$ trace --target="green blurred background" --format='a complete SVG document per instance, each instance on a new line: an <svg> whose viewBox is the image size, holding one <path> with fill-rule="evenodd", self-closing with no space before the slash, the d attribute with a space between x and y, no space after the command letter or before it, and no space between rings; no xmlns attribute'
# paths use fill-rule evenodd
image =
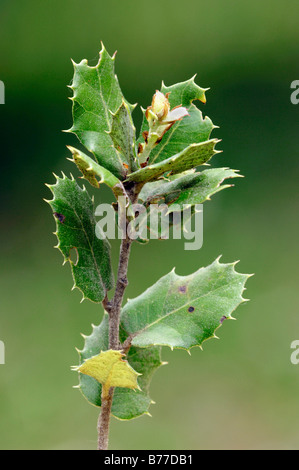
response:
<svg viewBox="0 0 299 470"><path fill-rule="evenodd" d="M6 104L0 106L1 152L1 297L0 338L6 345L6 364L0 367L0 449L94 449L96 445L96 425L98 410L90 406L72 386L77 384L77 377L69 368L79 360L75 348L84 345L79 333L91 334L91 323L100 323L102 308L89 302L80 303L80 291L71 292L72 281L68 266L62 267L62 255L53 249L55 224L49 208L41 199L51 195L43 183L55 181L52 172L77 173L67 158L66 144L77 145L75 136L60 132L71 126L71 104L67 87L72 78L71 57L77 62L84 58L96 64L101 39L110 53L118 50L116 69L123 92L128 100L146 107L162 79L167 85L185 80L197 73L197 82L204 87L211 87L203 110L220 128L212 134L224 140L219 146L225 151L211 165L237 167L246 178L237 180L235 187L213 197L204 209L204 246L199 252L184 251L183 241L153 242L146 246L134 246L129 273L128 297L136 296L175 266L178 274L189 274L222 254L226 263L240 258L239 271L256 274L249 280L246 295L252 301L241 306L237 312L238 321L225 323L219 334L221 340L206 342L203 352L194 347L191 357L183 351L164 350L162 358L170 363L156 372L150 394L157 404L151 407L152 419L146 416L130 422L112 421L110 449L299 449L299 367L290 363L291 342L299 338L298 303L298 121L299 107L290 103L290 83L299 78L298 44L299 18L299 0L188 1L96 0L21 0L17 2L0 0L0 78L6 85ZM117 261L118 243L112 243L114 267ZM140 125L141 111L135 110L136 126ZM102 189L102 200L109 200L109 194Z"/></svg>

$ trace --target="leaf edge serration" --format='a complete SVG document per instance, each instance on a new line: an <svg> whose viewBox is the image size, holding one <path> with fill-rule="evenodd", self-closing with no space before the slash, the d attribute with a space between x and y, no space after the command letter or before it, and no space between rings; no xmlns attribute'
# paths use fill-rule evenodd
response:
<svg viewBox="0 0 299 470"><path fill-rule="evenodd" d="M67 180L72 182L76 184L80 191L88 196L89 200L92 205L94 204L94 198L89 196L89 194L84 184L83 183L82 188L77 182L72 174L70 174L71 178L69 178L61 171L62 179L54 173L53 174L57 182L53 184L45 184L46 187L49 188L54 198L50 200L44 198L44 201L49 204L53 212L54 219L56 224L56 231L52 233L57 237L58 244L53 247L59 250L63 257L63 266L68 262L70 263L72 278L74 283L71 289L72 291L78 289L82 295L81 303L87 299L93 303L97 304L102 302L105 297L106 293L114 287L114 279L113 272L110 273L111 276L107 287L102 280L102 285L104 292L102 299L95 300L86 295L81 287L77 284L74 273L74 268L77 263L74 263L71 258L71 253L67 257L60 247L60 241L58 235L58 220L55 216L53 205L55 201L55 196L54 192L52 188L54 188L59 185L59 182ZM105 242L110 250L110 244L107 239ZM77 251L77 248L73 248Z"/></svg>
<svg viewBox="0 0 299 470"><path fill-rule="evenodd" d="M249 301L249 299L245 299L243 296L244 291L247 289L245 285L248 279L255 274L246 274L240 273L235 270L235 266L239 263L239 260L231 263L220 263L219 261L223 255L219 255L213 263L206 267L207 268L211 267L214 265L229 267L233 267L233 273L243 278L243 286L242 291L239 296L239 303L232 309L230 314L224 318L227 320L237 320L231 314L241 305ZM181 349L186 351L190 354L191 349L195 347L199 347L202 351L203 349L202 345L207 341L211 339L219 339L215 333L222 327L223 322L220 322L218 326L214 330L214 334L206 338L199 344L194 344L189 347L179 346L173 346L166 343L158 342L160 343L155 342L145 345L138 344L134 343L134 338L138 337L139 332L135 333L130 333L132 338L132 345L141 348L147 348L155 346L168 347L173 351L175 349ZM148 291L160 281L167 276L173 273L177 278L184 278L189 276L183 276L177 275L174 267L170 272L158 280L157 283L150 287L139 296L141 296ZM138 295L135 299L129 299L123 308L127 307L131 301L133 301L139 297ZM193 275L205 269L205 267L202 267L190 275Z"/></svg>

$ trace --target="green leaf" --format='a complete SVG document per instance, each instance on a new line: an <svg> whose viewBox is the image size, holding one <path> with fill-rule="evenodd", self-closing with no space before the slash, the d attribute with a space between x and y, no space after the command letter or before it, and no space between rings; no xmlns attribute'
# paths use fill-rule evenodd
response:
<svg viewBox="0 0 299 470"><path fill-rule="evenodd" d="M193 171L178 177L179 176L171 177L168 181L167 179L151 183L145 185L140 193L139 198L147 205L152 203L163 203L169 205L169 212L171 212L179 206L183 209L183 205L189 205L202 204L204 201L209 200L212 195L224 189L233 186L228 184L220 186L225 179L232 178L241 177L236 170L232 170L227 168L216 168L197 172Z"/></svg>
<svg viewBox="0 0 299 470"><path fill-rule="evenodd" d="M113 275L111 267L110 254L110 246L107 240L101 240L96 237L95 232L96 221L95 222L93 201L88 194L85 188L81 189L74 179L71 180L64 175L62 179L57 177L57 181L55 185L48 185L52 192L54 197L49 203L53 211L54 216L56 220L58 244L57 246L63 255L65 260L70 262L74 281L74 288L78 288L83 294L83 299L87 298L94 302L101 302L105 297L107 291L113 288ZM77 262L72 261L71 256L73 249L77 255Z"/></svg>
<svg viewBox="0 0 299 470"><path fill-rule="evenodd" d="M113 141L109 133L112 123L112 116L111 112L114 113L120 108L124 100L114 69L115 56L111 57L103 46L100 55L99 63L94 67L89 66L87 60L83 60L78 64L74 63L74 76L71 88L73 91L73 126L69 131L75 134L86 148L93 154L99 164L110 171L120 179L124 179L126 174L124 163L130 167L130 161L125 155L121 155L113 145ZM128 105L128 112L130 115L130 110Z"/></svg>
<svg viewBox="0 0 299 470"><path fill-rule="evenodd" d="M98 164L96 162L81 151L74 148L70 146L67 147L71 152L73 157L73 161L81 172L86 180L88 180L93 187L99 188L100 184L103 183L107 184L112 190L116 185L120 183L120 180L114 176L111 172ZM96 179L99 178L100 180Z"/></svg>
<svg viewBox="0 0 299 470"><path fill-rule="evenodd" d="M117 110L115 114L112 113L112 121L111 130L109 133L112 139L115 148L121 153L123 161L130 161L130 170L135 171L139 168L139 164L137 163L136 148L136 131L131 115L128 105L124 101L118 110Z"/></svg>
<svg viewBox="0 0 299 470"><path fill-rule="evenodd" d="M244 301L242 297L245 283L249 276L244 274L240 274L235 271L235 263L229 264L220 264L218 258L212 265L200 269L190 276L178 276L173 270L138 297L127 302L122 311L121 323L124 329L133 337L132 344L137 347L147 347L157 345L166 345L172 348L182 348L188 350L192 347L201 345L205 340L215 337L215 332L225 319L232 319L231 315L238 305Z"/></svg>
<svg viewBox="0 0 299 470"><path fill-rule="evenodd" d="M187 175L194 175L196 169L192 169L175 175L171 175L159 178L157 181L149 182L143 185L138 197L141 202L146 203L157 203L161 200L160 193L161 192L164 194L163 186L175 180Z"/></svg>
<svg viewBox="0 0 299 470"><path fill-rule="evenodd" d="M135 418L144 414L148 414L148 410L152 401L148 394L149 392L149 385L153 374L162 364L160 356L161 347L153 347L145 349L131 347L127 359L131 367L137 372L141 374L138 378L138 382L141 390L133 390L122 388L115 388L112 407L112 414L117 418L126 420ZM94 326L90 336L84 336L84 347L82 351L79 351L80 363L108 349L108 315L105 313L102 323L98 326ZM83 374L79 374L79 389L87 400L92 404L96 406L101 406L101 399L102 387L100 383L93 378ZM127 336L122 330L122 340Z"/></svg>
<svg viewBox="0 0 299 470"><path fill-rule="evenodd" d="M170 173L173 175L177 174L204 164L212 158L216 154L221 152L216 150L215 149L215 145L220 141L216 139L215 139L204 142L190 145L181 152L160 162L161 163L152 164L132 173L127 177L126 181L133 181L137 183L144 183L156 180L166 173Z"/></svg>
<svg viewBox="0 0 299 470"><path fill-rule="evenodd" d="M206 103L205 93L206 89L200 88L194 81L194 76L190 80L167 87L162 82L161 92L165 94L170 92L169 99L171 109L180 105L187 108L189 115L184 118L173 125L170 130L166 133L162 140L154 149L150 154L149 163L158 163L182 151L191 144L196 143L200 143L210 139L211 132L215 127L209 117L203 118L202 113L195 105L192 101L199 100ZM144 115L144 118L138 143L143 142L142 134L149 129L147 120Z"/></svg>
<svg viewBox="0 0 299 470"><path fill-rule="evenodd" d="M159 239L164 239L168 237L168 226L165 226L165 232L162 231L163 224L154 223L154 231L150 221L150 204L159 204L162 210L162 205L168 205L166 212L163 211L164 216L169 215L169 227L175 226L179 223L183 231L186 230L186 225L192 217L196 211L195 204L201 204L205 201L210 199L212 195L226 188L233 186L228 184L220 186L226 178L241 177L236 170L231 170L227 168L215 168L196 173L194 169L156 181L145 184L142 189L139 195L139 202L144 204L148 211L142 216L144 220L152 237ZM177 218L171 217L180 211L180 217ZM186 209L191 206L191 212ZM137 241L147 242L147 239Z"/></svg>
<svg viewBox="0 0 299 470"><path fill-rule="evenodd" d="M125 189L121 181L117 178L108 170L98 164L92 159L82 152L70 146L67 147L71 152L73 156L73 160L69 159L75 163L85 179L88 180L91 185L99 189L100 184L104 183L112 189L116 197L120 195L125 196L126 194Z"/></svg>

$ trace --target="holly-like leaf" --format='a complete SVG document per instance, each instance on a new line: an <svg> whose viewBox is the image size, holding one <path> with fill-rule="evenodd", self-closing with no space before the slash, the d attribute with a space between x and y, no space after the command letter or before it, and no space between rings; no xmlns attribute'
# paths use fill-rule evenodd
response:
<svg viewBox="0 0 299 470"><path fill-rule="evenodd" d="M179 224L182 230L186 230L186 225L195 212L195 205L201 204L207 200L210 200L211 196L220 191L234 185L228 184L220 185L225 179L237 177L241 177L236 170L231 170L227 168L214 168L195 173L195 170L190 170L180 174L161 179L157 181L146 183L143 187L139 195L139 202L143 204L148 209L144 215L145 224L148 228L152 237L161 239L168 238L168 229L173 226ZM169 226L165 226L165 235L162 229L163 223L154 223L154 231L150 219L150 212L151 204L158 204L164 210L161 212L169 217ZM191 206L191 212L186 209ZM174 216L179 212L179 217Z"/></svg>
<svg viewBox="0 0 299 470"><path fill-rule="evenodd" d="M89 376L97 380L104 387L109 390L110 387L119 387L133 389L139 389L137 378L140 374L135 371L124 358L124 354L117 350L112 350L110 349L106 351L101 351L99 354L88 359L85 362L74 369L81 373Z"/></svg>
<svg viewBox="0 0 299 470"><path fill-rule="evenodd" d="M73 156L73 161L81 172L84 178L89 181L92 186L99 188L100 184L104 183L112 189L116 197L120 195L122 196L126 196L125 188L120 180L113 175L110 171L105 168L101 166L81 151L74 148L70 146L67 147L71 152Z"/></svg>
<svg viewBox="0 0 299 470"><path fill-rule="evenodd" d="M126 171L124 164L130 168L131 164L130 160L113 146L113 141L109 133L112 123L112 113L117 112L124 100L114 69L115 54L112 58L103 46L98 64L93 67L89 66L87 60L83 60L78 64L74 63L74 75L73 82L70 88L73 90L73 127L68 131L76 134L79 139L86 148L93 154L100 165L109 170L116 176L121 179L125 179ZM130 107L128 104L128 111L130 114Z"/></svg>
<svg viewBox="0 0 299 470"><path fill-rule="evenodd" d="M137 163L136 148L136 131L131 115L130 110L128 105L123 101L123 102L119 109L115 113L111 113L112 117L111 131L109 133L112 139L115 148L121 153L123 162L130 161L130 170L135 171L139 168L139 164Z"/></svg>
<svg viewBox="0 0 299 470"><path fill-rule="evenodd" d="M144 184L138 196L140 201L146 204L154 203L158 203L161 199L160 192L164 193L163 187L168 183L187 175L194 175L196 169L192 169L186 171L179 174L162 177L155 181Z"/></svg>
<svg viewBox="0 0 299 470"><path fill-rule="evenodd" d="M235 263L229 264L221 264L218 259L212 265L201 269L189 276L178 276L173 270L138 297L128 301L122 311L121 319L123 328L132 336L132 345L139 347L150 347L154 345L166 345L172 348L182 348L187 350L195 346L201 346L204 341L215 336L215 332L225 319L232 319L232 313L241 302L245 301L242 297L245 283L249 276L245 274L240 274L235 271Z"/></svg>
<svg viewBox="0 0 299 470"><path fill-rule="evenodd" d="M230 178L241 177L236 170L232 170L227 168L217 168L201 171L203 172L189 172L181 176L170 177L168 181L167 179L151 183L147 183L142 190L139 197L146 205L153 203L158 203L162 202L169 206L169 212L176 210L179 205L182 210L184 205L189 205L202 204L204 201L209 200L212 195L224 189L233 186L229 184L221 185L224 180Z"/></svg>
<svg viewBox="0 0 299 470"><path fill-rule="evenodd" d="M81 172L84 178L89 181L92 186L99 188L100 184L103 183L107 184L112 190L116 185L120 183L120 180L113 175L110 171L96 163L96 162L81 151L74 148L75 147L68 146L68 148L71 152L73 157L73 161Z"/></svg>
<svg viewBox="0 0 299 470"><path fill-rule="evenodd" d="M156 369L162 365L160 354L161 354L161 348L157 346L145 349L131 347L128 354L127 359L131 367L137 372L141 374L138 378L140 389L134 390L116 387L114 393L112 407L112 413L116 418L126 420L135 418L144 414L149 414L148 411L152 401L149 395L149 387L152 376ZM80 364L103 351L108 350L108 316L106 312L100 326L94 326L90 336L84 336L85 341L83 350L79 352ZM92 404L101 407L101 402L102 386L98 381L91 377L83 374L79 374L79 389L87 400ZM126 339L127 335L123 330L120 335L122 340Z"/></svg>
<svg viewBox="0 0 299 470"><path fill-rule="evenodd" d="M215 127L209 117L203 118L202 113L193 102L199 100L204 103L206 102L205 92L207 90L202 88L195 84L194 77L187 81L179 83L169 87L165 86L162 82L161 92L165 94L169 93L169 102L171 108L182 106L186 108L189 115L174 124L171 128L164 136L162 140L152 151L149 158L149 163L158 163L182 151L191 144L196 143L200 143L210 139L211 132ZM144 114L144 118L138 143L142 143L144 132L147 132L149 128L147 120Z"/></svg>
<svg viewBox="0 0 299 470"><path fill-rule="evenodd" d="M74 282L74 288L78 288L83 294L83 299L87 298L94 302L101 302L105 297L108 290L112 289L114 284L110 258L110 246L107 240L98 239L95 234L96 220L95 222L93 201L88 194L85 188L81 189L74 179L70 179L65 176L58 178L56 184L52 185L48 185L52 192L54 197L49 203L53 211L57 226L56 234L58 239L58 243L57 247L63 254L65 261L69 261L71 266ZM77 262L72 261L71 256L73 249L77 255Z"/></svg>
<svg viewBox="0 0 299 470"><path fill-rule="evenodd" d="M152 164L134 172L129 175L126 180L129 182L144 183L156 180L166 173L177 174L204 164L212 158L216 154L221 152L214 149L219 140L213 139L208 141L196 144L192 144L187 147L181 152L158 163Z"/></svg>

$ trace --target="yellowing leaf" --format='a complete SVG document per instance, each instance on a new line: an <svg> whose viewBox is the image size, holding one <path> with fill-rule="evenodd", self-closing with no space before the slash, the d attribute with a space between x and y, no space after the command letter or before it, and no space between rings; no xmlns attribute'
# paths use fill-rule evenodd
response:
<svg viewBox="0 0 299 470"><path fill-rule="evenodd" d="M141 390L116 387L114 391L111 413L114 417L123 420L130 420L149 413L149 408L153 402L149 395L150 382L156 370L163 365L161 358L161 346L148 348L139 348L131 347L126 358L132 368L139 373L138 382ZM84 346L82 350L78 351L80 359L80 364L97 355L102 351L107 351L109 343L109 320L108 315L106 312L99 327L94 325L90 336L84 336ZM95 379L84 374L79 374L79 389L88 402L95 406L102 407L102 396L103 386ZM123 329L120 338L123 343L128 335Z"/></svg>
<svg viewBox="0 0 299 470"><path fill-rule="evenodd" d="M123 360L124 355L120 351L112 350L108 350L100 353L100 354L89 359L76 369L84 374L92 377L102 384L107 391L111 387L121 387L133 389L139 389L137 378L140 374L133 369L126 360Z"/></svg>

